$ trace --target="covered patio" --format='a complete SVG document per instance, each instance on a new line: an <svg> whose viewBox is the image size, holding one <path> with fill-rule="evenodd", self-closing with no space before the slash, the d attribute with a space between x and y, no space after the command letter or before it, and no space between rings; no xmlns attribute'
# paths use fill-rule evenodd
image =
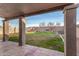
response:
<svg viewBox="0 0 79 59"><path fill-rule="evenodd" d="M1 42L0 40L0 56L63 56L64 54L64 53L57 51L43 48L29 45L25 45L20 47L19 48L18 43L9 41L5 42Z"/></svg>
<svg viewBox="0 0 79 59"><path fill-rule="evenodd" d="M65 38L64 45L64 50L65 48L64 53L64 55L69 56L76 56L77 54L77 47L76 42L77 44L76 39L76 10L78 6L78 4L66 3L22 3L16 4L18 3L12 4L13 3L8 4L6 3L2 3L4 4L0 4L0 16L6 19L4 20L3 21L3 42L0 42L0 46L4 45L3 49L0 50L0 55L3 54L1 55L6 55L1 53L5 53L5 51L3 52L2 50L7 47L5 47L6 45L13 48L13 47L16 49L20 48L18 49L21 49L23 47L24 47L28 49L27 47L29 47L25 45L25 39L28 37L25 37L25 16L28 17L28 16L40 14L53 11L54 13L54 11L63 10L64 16L64 35L65 33L64 38L65 36L64 40ZM10 42L12 43L8 42L9 36L9 20L11 20L15 18L19 18L19 40L18 45L20 45L16 48L16 44L12 42ZM63 55L63 53L57 52L58 54L56 55ZM23 50L22 50L21 52L16 51L14 52L21 53L25 53L23 52L22 51L25 51ZM12 53L10 52L9 52L5 54L8 55L8 53ZM13 46L11 45L15 45L15 46ZM26 54L29 55L29 54L30 53ZM56 54L51 54L54 55ZM12 51L14 51L13 49ZM55 51L54 53L56 53Z"/></svg>

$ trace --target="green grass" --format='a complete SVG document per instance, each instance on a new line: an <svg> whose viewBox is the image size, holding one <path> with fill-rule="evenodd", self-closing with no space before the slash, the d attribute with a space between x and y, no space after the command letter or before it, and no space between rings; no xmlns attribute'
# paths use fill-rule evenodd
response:
<svg viewBox="0 0 79 59"><path fill-rule="evenodd" d="M51 35L56 33L52 32L35 32L33 33L28 33L26 34L35 35Z"/></svg>
<svg viewBox="0 0 79 59"><path fill-rule="evenodd" d="M62 38L55 37L55 38L47 40L48 39L44 40L27 40L26 44L37 46L50 49L54 50L58 50L59 51L64 52L64 48L63 43L61 39Z"/></svg>
<svg viewBox="0 0 79 59"><path fill-rule="evenodd" d="M58 50L59 51L64 52L64 44L61 38L60 37L55 35L55 33L51 32L37 32L33 33L27 33L26 36L27 36L26 40L26 44L31 45L32 45L36 46L50 49L54 50ZM18 42L18 35L16 34L11 34L9 38L10 41Z"/></svg>

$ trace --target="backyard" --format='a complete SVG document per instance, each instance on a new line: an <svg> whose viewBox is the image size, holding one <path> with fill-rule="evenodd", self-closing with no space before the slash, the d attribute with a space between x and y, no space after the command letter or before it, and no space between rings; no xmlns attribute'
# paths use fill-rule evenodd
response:
<svg viewBox="0 0 79 59"><path fill-rule="evenodd" d="M26 35L26 44L36 46L45 48L59 51L64 52L64 42L63 41L56 33L52 32L27 32ZM18 42L18 34L10 34L9 39L9 41Z"/></svg>

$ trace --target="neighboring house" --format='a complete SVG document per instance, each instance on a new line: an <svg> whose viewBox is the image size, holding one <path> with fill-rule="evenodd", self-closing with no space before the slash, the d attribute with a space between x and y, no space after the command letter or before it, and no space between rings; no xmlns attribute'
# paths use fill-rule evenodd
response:
<svg viewBox="0 0 79 59"><path fill-rule="evenodd" d="M46 26L42 27L27 27L26 30L27 28L27 32L49 32L47 31L54 32L63 33L64 31L64 26L51 26L53 27L49 26Z"/></svg>
<svg viewBox="0 0 79 59"><path fill-rule="evenodd" d="M76 31L77 38L79 38L79 26L78 28L77 26Z"/></svg>
<svg viewBox="0 0 79 59"><path fill-rule="evenodd" d="M26 32L45 32L49 31L52 32L56 32L60 34L63 34L64 36L64 26L56 26L48 27L50 26L47 26L43 27L26 27ZM18 28L14 27L11 27L10 25L9 30L10 30L9 33L18 33L19 32ZM79 38L79 26L77 26L76 28L76 32L78 33L76 33L78 38ZM4 27L0 26L0 34L4 33L3 32L3 28Z"/></svg>

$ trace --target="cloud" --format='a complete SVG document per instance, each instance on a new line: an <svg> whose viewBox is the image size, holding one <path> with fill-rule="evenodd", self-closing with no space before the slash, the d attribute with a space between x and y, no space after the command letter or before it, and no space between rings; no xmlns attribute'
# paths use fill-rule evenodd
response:
<svg viewBox="0 0 79 59"><path fill-rule="evenodd" d="M79 24L79 21L77 21L77 24Z"/></svg>
<svg viewBox="0 0 79 59"><path fill-rule="evenodd" d="M26 27L38 27L40 25L38 24L28 24L30 25L26 24Z"/></svg>

